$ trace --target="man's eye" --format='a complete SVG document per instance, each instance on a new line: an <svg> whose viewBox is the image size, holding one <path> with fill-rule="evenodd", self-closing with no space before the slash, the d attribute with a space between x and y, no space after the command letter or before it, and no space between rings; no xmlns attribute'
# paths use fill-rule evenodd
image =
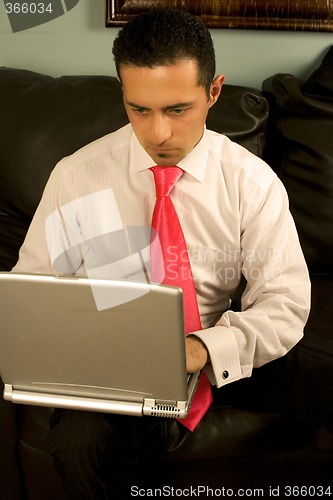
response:
<svg viewBox="0 0 333 500"><path fill-rule="evenodd" d="M187 108L182 108L178 109L171 109L170 112L176 115L180 115L185 113L186 109Z"/></svg>
<svg viewBox="0 0 333 500"><path fill-rule="evenodd" d="M143 108L132 108L132 110L136 113L141 115L146 113L147 111L147 109Z"/></svg>

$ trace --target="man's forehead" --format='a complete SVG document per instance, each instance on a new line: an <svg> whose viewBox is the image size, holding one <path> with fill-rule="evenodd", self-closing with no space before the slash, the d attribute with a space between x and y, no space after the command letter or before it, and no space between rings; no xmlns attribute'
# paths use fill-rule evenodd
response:
<svg viewBox="0 0 333 500"><path fill-rule="evenodd" d="M119 69L119 78L122 83L124 83L124 79L126 79L127 75L134 75L138 78L143 75L146 80L150 80L157 76L172 77L176 77L178 76L184 79L184 77L191 78L194 84L198 84L199 80L199 70L197 61L194 59L182 59L172 64L163 64L151 66L147 66L130 64L122 64Z"/></svg>
<svg viewBox="0 0 333 500"><path fill-rule="evenodd" d="M141 107L150 108L154 105L162 109L180 107L184 105L193 103L196 99L200 98L201 94L205 94L205 87L199 84L197 74L197 68L189 61L183 61L182 64L170 66L161 66L154 68L128 66L124 66L121 72L121 80L125 102Z"/></svg>
<svg viewBox="0 0 333 500"><path fill-rule="evenodd" d="M132 69L138 68L138 69L142 68L151 69L151 70L159 68L178 67L189 64L194 67L198 72L199 66L197 59L189 57L175 57L175 58L159 62L154 63L150 65L138 64L133 63L135 62L121 62L119 66L119 72L127 68L134 68Z"/></svg>

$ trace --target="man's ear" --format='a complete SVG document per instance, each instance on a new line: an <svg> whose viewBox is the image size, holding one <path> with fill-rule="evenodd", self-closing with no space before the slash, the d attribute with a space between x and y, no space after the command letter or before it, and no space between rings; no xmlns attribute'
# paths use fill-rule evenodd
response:
<svg viewBox="0 0 333 500"><path fill-rule="evenodd" d="M222 87L224 83L224 79L225 79L224 75L220 74L221 75L216 76L212 82L210 89L210 107L211 107L215 104L218 99L221 92Z"/></svg>

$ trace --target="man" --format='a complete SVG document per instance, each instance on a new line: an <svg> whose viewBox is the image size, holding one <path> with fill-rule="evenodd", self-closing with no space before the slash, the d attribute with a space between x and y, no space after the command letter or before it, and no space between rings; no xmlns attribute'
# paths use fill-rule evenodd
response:
<svg viewBox="0 0 333 500"><path fill-rule="evenodd" d="M309 308L309 278L283 186L267 164L221 135L205 129L206 114L219 98L224 79L222 75L215 76L215 54L209 31L196 19L187 14L175 11L157 11L138 16L121 30L112 47L130 125L95 142L60 162L53 171L22 248L16 270L40 273L71 273L99 277L131 279L140 275L140 266L130 254L127 258L125 269L117 259L118 245L110 246L110 237L134 227L145 228L150 227L155 201L155 185L151 168L157 165L164 168L176 165L185 171L170 194L186 240L202 326L186 338L187 370L193 372L203 369L213 386L220 388L227 384L251 376L252 370L286 354L301 339ZM70 498L82 499L126 498L126 485L132 484L137 464L146 457L163 458L169 427L177 428L180 435L188 431L177 421L57 410L52 420L49 438L53 445L55 462ZM230 297L238 286L242 275L247 279L240 313L229 311Z"/></svg>

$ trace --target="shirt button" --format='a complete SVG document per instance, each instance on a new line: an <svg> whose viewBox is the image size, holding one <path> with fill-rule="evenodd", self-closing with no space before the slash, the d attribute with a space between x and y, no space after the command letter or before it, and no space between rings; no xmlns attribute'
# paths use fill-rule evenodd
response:
<svg viewBox="0 0 333 500"><path fill-rule="evenodd" d="M224 370L222 375L223 379L227 379L229 376L229 372L226 370Z"/></svg>

